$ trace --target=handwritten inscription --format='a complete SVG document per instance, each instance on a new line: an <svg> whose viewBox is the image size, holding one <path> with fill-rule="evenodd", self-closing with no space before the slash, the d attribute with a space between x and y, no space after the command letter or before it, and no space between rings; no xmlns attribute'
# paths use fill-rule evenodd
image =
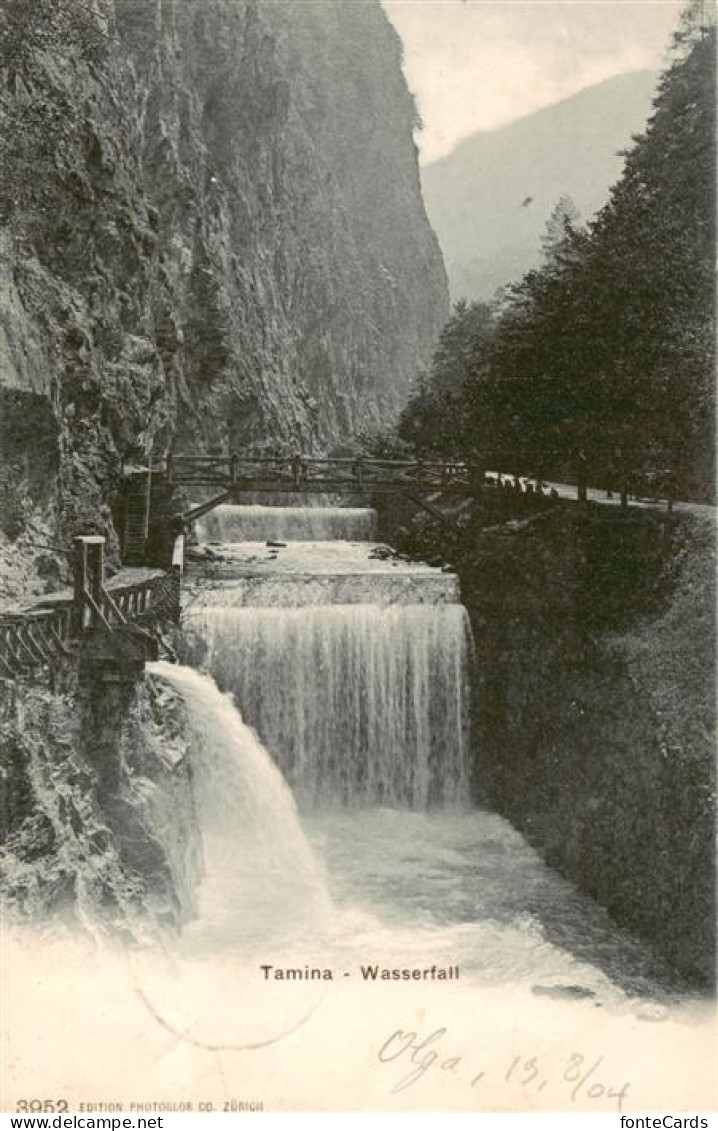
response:
<svg viewBox="0 0 718 1131"><path fill-rule="evenodd" d="M402 1073L391 1089L391 1094L398 1094L415 1084L429 1073L451 1073L467 1087L478 1088L499 1083L508 1086L516 1086L539 1093L550 1083L562 1086L572 1103L605 1100L614 1102L620 1114L631 1085L626 1081L619 1087L607 1079L603 1069L604 1057L591 1059L575 1051L563 1058L552 1059L518 1055L506 1064L505 1070L488 1072L482 1069L477 1057L458 1054L446 1044L447 1029L440 1027L424 1038L414 1031L395 1030L385 1041L378 1052L378 1060L384 1064L395 1063L401 1067Z"/></svg>

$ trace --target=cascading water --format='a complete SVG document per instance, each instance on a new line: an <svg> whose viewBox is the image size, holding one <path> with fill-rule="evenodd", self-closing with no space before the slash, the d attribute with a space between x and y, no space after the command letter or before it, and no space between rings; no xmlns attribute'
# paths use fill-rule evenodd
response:
<svg viewBox="0 0 718 1131"><path fill-rule="evenodd" d="M551 870L502 817L468 807L467 679L472 640L453 576L373 555L370 542L293 542L275 554L256 542L223 546L213 574L188 579L184 622L196 657L233 696L221 692L210 676L179 665L151 664L152 679L166 681L182 698L205 855L196 916L168 948L134 945L119 957L61 950L49 958L46 935L24 992L22 977L10 980L8 1007L16 1020L12 1052L17 1096L32 1095L36 1079L51 1081L73 1102L135 1101L140 1104L186 1101L198 1110L233 1111L241 1100L259 1099L277 1111L577 1111L693 1110L699 1090L703 1111L710 1102L712 1012L702 1008L640 942L615 927L606 912ZM274 515L255 516L252 537L280 540ZM398 1032L418 1042L386 1060L379 1053ZM74 1089L79 1059L93 1065L92 1081ZM453 981L434 981L433 971L444 967L461 972ZM43 1044L37 1044L36 1002L43 1004ZM245 529L243 516L226 515L227 530ZM306 540L309 531L296 507L295 529ZM590 1077L578 1102L579 1069ZM281 766L302 805L299 815ZM66 1042L68 1015L73 1019L74 1042ZM23 940L16 970L28 961Z"/></svg>
<svg viewBox="0 0 718 1131"><path fill-rule="evenodd" d="M201 542L219 541L227 543L252 542L267 537L279 540L320 540L343 539L351 541L368 541L376 535L376 512L367 508L267 506L256 505L220 505L197 523L197 535Z"/></svg>
<svg viewBox="0 0 718 1131"><path fill-rule="evenodd" d="M643 989L646 979L643 948L618 939L605 914L544 868L515 832L497 816L471 810L469 803L469 676L474 657L469 623L454 575L392 557L365 542L308 541L318 510L297 505L281 508L225 507L221 520L225 533L247 530L242 510L254 510L252 537L275 540L288 508L300 540L269 552L262 542L223 543L218 571L190 585L184 622L194 662L205 666L232 698L290 784L301 806L303 827L329 865L330 884L343 914L328 916L323 945L335 957L357 931L356 909L371 907L371 916L359 920L373 955L422 954L449 953L484 983L560 977L564 968L606 993L607 980L587 963L579 940L600 936L602 963ZM192 698L189 709L202 708L201 733L210 734L214 725L208 711L230 703L204 682L202 703ZM281 840L284 817L268 820L268 840ZM233 809L219 773L218 805ZM291 815L289 842L296 841L296 814ZM244 825L242 805L229 825ZM330 529L341 535L342 523L332 517ZM400 923L387 935L386 922ZM545 928L558 945L546 941Z"/></svg>
<svg viewBox="0 0 718 1131"><path fill-rule="evenodd" d="M467 797L468 726L470 631L462 605L405 605L351 604L292 608L206 607L199 612L193 624L208 648L207 663L220 684L233 690L248 722L254 726L303 800L321 803L379 804L420 809L463 802Z"/></svg>
<svg viewBox="0 0 718 1131"><path fill-rule="evenodd" d="M191 931L196 937L211 922L211 938L235 947L242 939L264 937L269 929L277 934L285 920L295 932L299 922L307 922L326 911L328 900L322 872L300 826L294 800L284 779L251 729L245 726L229 695L222 694L211 678L188 667L159 662L148 665L149 672L173 686L184 699L204 847L205 879L201 887L200 909Z"/></svg>
<svg viewBox="0 0 718 1131"><path fill-rule="evenodd" d="M369 557L369 548L347 544L347 537L368 537L374 526L374 511L345 508L287 508L226 506L215 509L217 530L226 539L250 530L254 539L287 537L290 529L303 539L270 563L248 566L249 576L216 587L193 603L188 619L205 655L205 663L223 688L232 690L247 722L255 728L304 804L379 804L420 809L459 804L467 799L470 629L454 580L434 570ZM250 548L236 543L228 548L233 562ZM323 541L309 541L318 529Z"/></svg>

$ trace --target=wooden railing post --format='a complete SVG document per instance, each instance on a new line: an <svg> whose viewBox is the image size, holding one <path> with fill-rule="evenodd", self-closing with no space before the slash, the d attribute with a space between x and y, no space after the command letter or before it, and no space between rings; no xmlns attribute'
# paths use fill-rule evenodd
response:
<svg viewBox="0 0 718 1131"><path fill-rule="evenodd" d="M587 503L587 480L585 468L583 464L579 463L577 471L577 500L581 503Z"/></svg>
<svg viewBox="0 0 718 1131"><path fill-rule="evenodd" d="M152 455L150 454L148 461L145 504L144 527L144 534L145 548L149 537L150 527L151 493L152 495Z"/></svg>
<svg viewBox="0 0 718 1131"><path fill-rule="evenodd" d="M484 494L486 470L485 461L475 458L470 461L468 467L468 477L471 493L475 499L481 500Z"/></svg>
<svg viewBox="0 0 718 1131"><path fill-rule="evenodd" d="M81 632L95 623L96 617L94 609L102 609L103 601L104 557L105 537L97 535L82 535L75 538L74 599L74 631Z"/></svg>
<svg viewBox="0 0 718 1131"><path fill-rule="evenodd" d="M85 628L86 622L86 609L85 594L87 586L87 551L85 539L78 536L75 540L75 547L73 581L74 585L73 608L73 634L81 632Z"/></svg>
<svg viewBox="0 0 718 1131"><path fill-rule="evenodd" d="M290 463L294 486L298 488L306 481L308 466L305 460L299 455L293 457Z"/></svg>
<svg viewBox="0 0 718 1131"><path fill-rule="evenodd" d="M185 534L180 534L175 537L171 566L172 572L181 577L184 570L185 538Z"/></svg>

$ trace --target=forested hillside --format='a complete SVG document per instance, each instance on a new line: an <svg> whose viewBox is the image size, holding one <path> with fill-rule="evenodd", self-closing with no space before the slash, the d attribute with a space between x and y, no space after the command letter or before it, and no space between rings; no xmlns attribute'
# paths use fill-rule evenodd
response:
<svg viewBox="0 0 718 1131"><path fill-rule="evenodd" d="M682 497L706 499L713 495L714 393L714 243L715 27L706 27L689 12L675 42L672 62L660 79L653 112L646 128L627 155L625 170L597 218L585 227L577 220L570 199L558 200L543 237L543 264L512 285L490 310L478 304L458 306L444 332L433 368L402 418L400 434L418 448L474 456L488 464L548 478L560 476L605 487L647 483Z"/></svg>

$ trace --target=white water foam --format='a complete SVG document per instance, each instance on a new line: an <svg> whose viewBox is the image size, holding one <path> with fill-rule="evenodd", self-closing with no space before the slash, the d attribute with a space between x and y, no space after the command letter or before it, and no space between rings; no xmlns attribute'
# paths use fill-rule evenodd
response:
<svg viewBox="0 0 718 1131"><path fill-rule="evenodd" d="M322 871L300 827L295 802L283 777L251 729L245 725L230 696L221 693L211 678L188 667L159 662L148 665L148 671L173 686L184 699L205 855L205 879L201 887L199 913L190 934L200 946L205 924L210 923L212 946L220 940L235 947L248 938L263 937L270 929L275 935L286 921L295 933L300 923L308 924L325 913L328 899Z"/></svg>
<svg viewBox="0 0 718 1131"><path fill-rule="evenodd" d="M209 664L225 687L235 688L245 719L259 728L267 751L212 680L194 670L165 664L150 665L153 676L165 679L184 697L206 858L197 918L168 955L135 947L127 961L51 951L44 938L31 968L22 952L8 986L13 1042L8 1060L13 1096L32 1095L33 1079L73 1101L200 1102L228 1112L239 1096L278 1111L574 1111L709 1110L714 1076L713 1011L669 993L661 1000L666 971L648 948L615 926L604 911L546 866L507 821L481 810L457 812L446 802L467 799L466 680L471 647L465 611L447 591L442 603L418 602L415 591L430 582L415 576L396 604L389 564L373 565L363 603L338 605L327 567L328 546L349 559L336 541L316 552L327 602L311 607L306 601L312 553L282 570L281 561L249 563L250 572L270 572L272 588L240 582L197 594L189 613ZM379 1054L398 1030L434 1044L412 1059L411 1049L386 1062ZM315 804L302 819L273 759L284 765ZM366 965L409 968L410 979L363 980ZM274 980L273 971L288 969L330 972L328 980ZM436 982L421 971L459 965L457 981ZM577 1067L590 1074L577 1099ZM37 1003L43 1013L43 1042L37 1042ZM73 1041L67 1042L67 1016L73 1019ZM234 546L238 559L258 556Z"/></svg>
<svg viewBox="0 0 718 1131"><path fill-rule="evenodd" d="M206 651L205 662L222 687L232 690L249 724L255 728L303 802L312 804L385 805L421 809L462 804L468 795L470 627L465 609L459 604L396 605L356 604L286 608L212 606L193 610L192 625Z"/></svg>
<svg viewBox="0 0 718 1131"><path fill-rule="evenodd" d="M375 537L377 517L372 509L330 506L318 507L256 505L242 506L221 504L197 522L197 537L202 542L223 542L230 543L268 540L329 540L368 541Z"/></svg>

